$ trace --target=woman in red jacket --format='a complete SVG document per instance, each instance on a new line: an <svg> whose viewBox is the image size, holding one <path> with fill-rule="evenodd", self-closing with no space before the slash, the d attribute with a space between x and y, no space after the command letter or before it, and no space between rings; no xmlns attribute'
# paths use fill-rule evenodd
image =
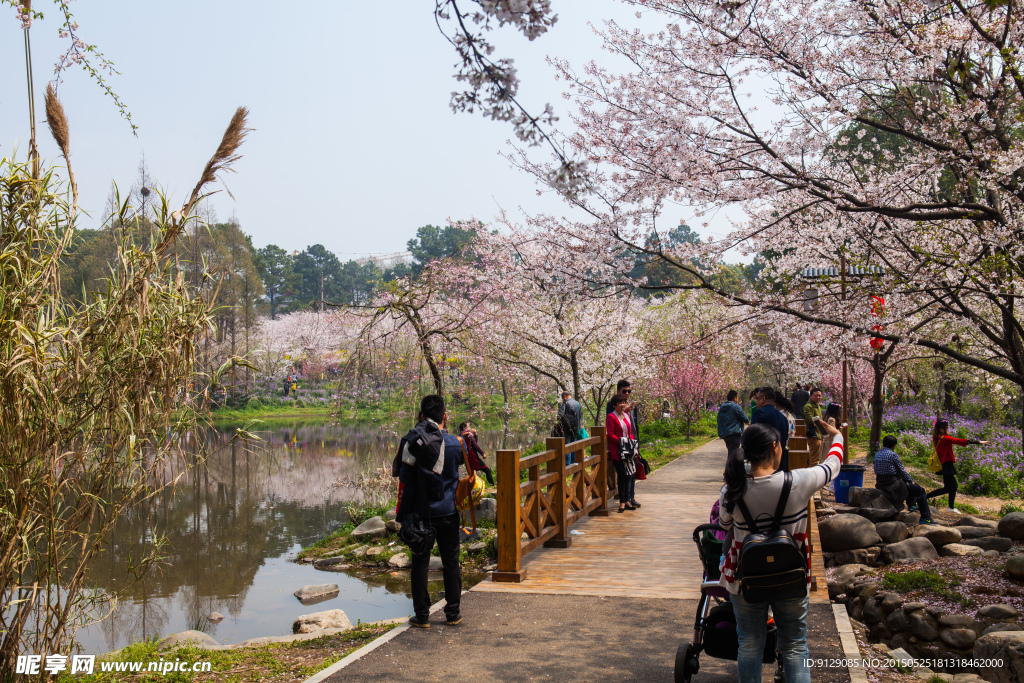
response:
<svg viewBox="0 0 1024 683"><path fill-rule="evenodd" d="M609 401L614 411L606 415L606 433L610 459L616 470L620 505L618 512L639 508L640 504L635 501L636 457L635 459L636 430L625 410L628 400L625 395L618 393ZM623 447L628 448L632 445L633 453L623 452Z"/></svg>
<svg viewBox="0 0 1024 683"><path fill-rule="evenodd" d="M958 485L956 477L954 445L986 444L988 441L983 441L950 437L948 431L948 420L939 420L934 424L932 441L939 460L942 464L943 487L935 490L927 494L927 499L947 494L949 510L955 510L954 504Z"/></svg>

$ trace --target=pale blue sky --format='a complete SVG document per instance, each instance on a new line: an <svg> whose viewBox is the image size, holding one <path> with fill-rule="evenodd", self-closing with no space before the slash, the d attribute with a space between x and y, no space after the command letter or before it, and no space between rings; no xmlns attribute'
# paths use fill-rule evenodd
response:
<svg viewBox="0 0 1024 683"><path fill-rule="evenodd" d="M250 107L252 132L227 183L235 199L222 192L212 199L220 220L235 215L258 247L273 242L291 251L319 242L340 255L400 251L421 224L442 224L447 217L491 220L499 210L562 213L565 207L550 190L537 197L537 183L499 156L512 132L509 125L449 110L456 54L435 28L431 0L275 2L259 0L179 0L169 3L116 0L81 0L73 3L83 39L100 47L122 73L109 79L131 111L140 133L136 139L111 103L80 69L69 72L59 91L70 122L72 155L84 209L95 217L83 219L82 227L95 227L114 178L125 191L133 183L143 151L150 169L177 205L186 197L237 105ZM621 70L628 67L604 52L588 24L610 16L629 26L638 23L633 10L612 0L559 0L554 3L560 19L551 32L532 43L508 29L492 36L500 52L514 57L522 77L521 98L534 112L551 102L567 127L569 109L545 56L566 57L579 66L592 58ZM8 66L0 100L0 157L27 150L28 128L21 31L9 7L0 7L0 57ZM42 111L41 96L64 42L57 38L56 12L43 0L34 4L50 15L32 29L38 113ZM42 156L55 159L56 150L39 113Z"/></svg>

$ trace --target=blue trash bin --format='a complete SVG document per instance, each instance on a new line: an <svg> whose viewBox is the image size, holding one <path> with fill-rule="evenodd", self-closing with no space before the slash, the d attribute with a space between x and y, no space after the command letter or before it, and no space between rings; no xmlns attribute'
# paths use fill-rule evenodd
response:
<svg viewBox="0 0 1024 683"><path fill-rule="evenodd" d="M863 485L863 480L865 467L860 465L843 465L835 481L835 499L836 503L849 504L849 491L850 487L859 487Z"/></svg>

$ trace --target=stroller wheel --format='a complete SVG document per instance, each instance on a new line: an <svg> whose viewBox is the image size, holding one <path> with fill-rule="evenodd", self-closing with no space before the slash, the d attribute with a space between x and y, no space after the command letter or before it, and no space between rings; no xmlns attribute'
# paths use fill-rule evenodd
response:
<svg viewBox="0 0 1024 683"><path fill-rule="evenodd" d="M674 677L675 683L690 683L691 677L699 671L699 660L692 644L688 642L680 644L677 650L674 671Z"/></svg>

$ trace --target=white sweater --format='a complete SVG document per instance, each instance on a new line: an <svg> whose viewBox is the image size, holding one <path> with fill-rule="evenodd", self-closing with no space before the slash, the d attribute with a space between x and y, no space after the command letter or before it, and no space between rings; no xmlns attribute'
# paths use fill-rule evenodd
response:
<svg viewBox="0 0 1024 683"><path fill-rule="evenodd" d="M839 473L842 462L843 446L842 435L835 436L831 448L824 463L811 467L793 470L791 490L783 515L781 528L787 530L807 556L807 504L816 491L830 482ZM725 502L726 487L723 487L720 497L720 525L732 535L727 537L730 546L723 550L720 585L732 593L739 593L739 584L735 577L740 548L746 536L752 532L737 504L732 513L726 511ZM784 482L784 473L780 472L750 479L743 500L756 521L761 532L768 531L781 495Z"/></svg>

